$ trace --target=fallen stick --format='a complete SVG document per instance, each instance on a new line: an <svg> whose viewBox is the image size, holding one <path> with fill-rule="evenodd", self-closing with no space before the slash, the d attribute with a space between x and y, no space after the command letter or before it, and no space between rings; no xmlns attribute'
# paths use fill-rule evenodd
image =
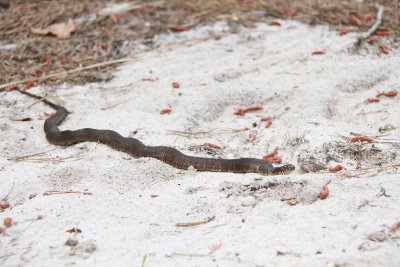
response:
<svg viewBox="0 0 400 267"><path fill-rule="evenodd" d="M34 77L22 80L19 80L4 84L0 85L0 92L6 88L12 85L19 84L24 84L28 82L39 81L43 81L52 78L66 76L73 73L80 72L84 70L92 69L126 62L148 53L153 52L161 51L175 46L186 44L190 44L191 42L195 43L196 42L200 42L212 38L212 36L206 37L193 39L189 39L177 42L161 47L151 50L138 53L131 56L126 57L114 60L107 61L94 64L65 71L58 72L38 77Z"/></svg>
<svg viewBox="0 0 400 267"><path fill-rule="evenodd" d="M357 41L357 45L360 45L362 42L363 41L369 37L374 33L381 23L382 21L382 16L384 11L384 7L381 5L378 6L377 19L375 23L368 31L363 33L359 36Z"/></svg>

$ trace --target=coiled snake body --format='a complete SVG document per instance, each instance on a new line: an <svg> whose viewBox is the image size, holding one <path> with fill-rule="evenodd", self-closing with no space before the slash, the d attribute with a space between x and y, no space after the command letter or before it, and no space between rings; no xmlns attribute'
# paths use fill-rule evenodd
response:
<svg viewBox="0 0 400 267"><path fill-rule="evenodd" d="M147 146L137 139L124 137L112 130L99 130L90 128L86 128L72 131L68 130L60 131L58 126L68 115L68 111L64 108L54 104L49 101L44 102L57 109L56 113L45 121L44 128L47 140L52 144L66 146L85 141L100 142L120 151L127 153L136 158L143 157L153 157L177 168L186 170L191 166L200 171L230 172L241 173L259 173L263 175L272 175L289 174L296 168L290 164L279 167L273 167L271 163L264 160L252 158L226 159L207 158L201 157L188 156L173 148L164 146Z"/></svg>

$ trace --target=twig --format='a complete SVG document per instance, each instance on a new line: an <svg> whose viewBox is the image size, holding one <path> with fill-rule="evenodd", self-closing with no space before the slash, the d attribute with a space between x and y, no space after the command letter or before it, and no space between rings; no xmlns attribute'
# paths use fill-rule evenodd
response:
<svg viewBox="0 0 400 267"><path fill-rule="evenodd" d="M365 32L359 36L357 43L359 45L363 41L372 35L376 30L381 23L382 21L382 16L384 11L384 7L381 5L378 6L377 19L374 25L366 32Z"/></svg>
<svg viewBox="0 0 400 267"><path fill-rule="evenodd" d="M361 111L355 115L365 115L377 113L383 112L388 110L386 109L382 109L380 110L371 111L365 112L367 111Z"/></svg>
<svg viewBox="0 0 400 267"><path fill-rule="evenodd" d="M72 161L75 161L83 159L83 157L75 157L80 154L82 153L79 153L79 154L61 158L61 157L49 158L39 158L27 159L27 161L45 162L47 161L56 162L61 162L68 159L72 159Z"/></svg>
<svg viewBox="0 0 400 267"><path fill-rule="evenodd" d="M54 150L57 148L54 148L48 151L45 151L32 154L25 155L23 156L19 156L11 158L6 159L8 160L16 160L16 161L25 159L30 157L35 156L41 155Z"/></svg>
<svg viewBox="0 0 400 267"><path fill-rule="evenodd" d="M215 219L215 216L212 216L204 220L196 222L184 223L177 223L176 226L185 227L198 225L200 224L204 224L209 222Z"/></svg>
<svg viewBox="0 0 400 267"><path fill-rule="evenodd" d="M393 165L389 165L380 167L372 167L356 169L351 170L347 169L346 172L357 172L364 171L366 172L359 173L354 175L342 174L343 177L350 178L359 177L362 175L375 172L377 173L370 175L371 176L375 175L387 169L391 168L400 167L400 164L391 164ZM328 171L318 171L314 173L323 173L332 174L332 172Z"/></svg>
<svg viewBox="0 0 400 267"><path fill-rule="evenodd" d="M138 53L134 55L114 60L107 61L94 64L65 71L59 72L54 73L38 77L34 77L27 79L14 81L6 84L0 85L0 93L3 89L12 85L19 84L24 84L28 82L41 81L47 80L51 78L66 76L69 74L80 72L86 70L107 66L122 63L127 62L138 57L150 52L155 52L170 48L176 46L180 45L187 44L203 41L214 37L210 36L208 37L198 38L185 40L177 42L161 47L151 50L143 52Z"/></svg>
<svg viewBox="0 0 400 267"><path fill-rule="evenodd" d="M210 254L195 254L179 253L173 253L170 255L174 256L178 256L191 257L209 257L212 255Z"/></svg>
<svg viewBox="0 0 400 267"><path fill-rule="evenodd" d="M384 167L368 168L356 170L352 170L354 171L369 170L358 174L353 175L343 174L342 176L346 178L357 178L367 174L370 174L369 176L367 177L371 177L376 175L390 168L400 167L400 164L391 164L393 165L382 166ZM371 174L369 173L373 173Z"/></svg>
<svg viewBox="0 0 400 267"><path fill-rule="evenodd" d="M29 158L27 157L34 156L35 156L35 154L24 156L11 158L7 160L14 160L18 161L22 160L33 161L37 161L42 162L51 161L58 162L63 161L68 159L79 160L84 158L78 156L82 154L85 152L81 152L74 155L70 155L66 157L61 157L57 156L52 158ZM41 155L39 154L47 153L45 152L41 152L36 154L37 155Z"/></svg>
<svg viewBox="0 0 400 267"><path fill-rule="evenodd" d="M123 101L121 101L111 105L107 105L106 107L100 108L100 110L104 110L111 109L119 105L129 101L131 99L129 98Z"/></svg>
<svg viewBox="0 0 400 267"><path fill-rule="evenodd" d="M373 139L377 139L382 137L385 136L384 134L378 135L365 134L359 133L354 133L350 132L351 136L346 136L338 133L334 133L337 135L341 138L347 140L345 141L350 141L348 140L352 139L352 136L359 137L367 137ZM385 139L384 140L380 139L381 140L374 140L374 143L398 143L394 141L392 141Z"/></svg>
<svg viewBox="0 0 400 267"><path fill-rule="evenodd" d="M279 256L280 256L292 255L296 257L300 257L303 255L300 253L290 252L276 251L276 255Z"/></svg>
<svg viewBox="0 0 400 267"><path fill-rule="evenodd" d="M54 103L48 100L44 97L33 94L23 90L17 89L17 91L23 94L27 95L31 97L39 100L56 110L60 108L61 106ZM68 110L67 112L69 112Z"/></svg>
<svg viewBox="0 0 400 267"><path fill-rule="evenodd" d="M45 196L57 194L68 194L73 193L87 195L91 195L93 194L89 192L75 191L69 190L71 191L63 191L53 190L49 190L43 193L44 197Z"/></svg>
<svg viewBox="0 0 400 267"><path fill-rule="evenodd" d="M84 70L85 70L106 66L121 63L126 62L144 53L139 53L137 54L132 56L110 61L102 62L83 67L78 68L60 72L50 74L39 77L29 78L30 79L19 80L9 83L1 85L0 84L0 89L2 89L15 84L23 84L28 82L39 81L47 80L48 79L57 77L66 76L73 73L80 72Z"/></svg>
<svg viewBox="0 0 400 267"><path fill-rule="evenodd" d="M27 106L27 110L28 109L33 106L36 105L36 104L41 102L46 99L46 96L45 96L43 97L41 98L43 99L38 99L36 100L32 103Z"/></svg>
<svg viewBox="0 0 400 267"><path fill-rule="evenodd" d="M8 197L11 193L14 187L15 183L14 181L10 190L6 195L7 196L3 197L4 198L0 201L5 202L6 201Z"/></svg>

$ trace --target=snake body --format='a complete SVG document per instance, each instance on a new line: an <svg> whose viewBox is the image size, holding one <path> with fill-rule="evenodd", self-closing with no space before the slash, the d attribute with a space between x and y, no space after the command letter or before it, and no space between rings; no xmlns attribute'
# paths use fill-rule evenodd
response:
<svg viewBox="0 0 400 267"><path fill-rule="evenodd" d="M65 108L52 104L56 109L56 113L47 119L44 124L44 130L48 141L52 144L66 146L87 141L103 143L115 149L129 154L136 158L143 157L151 157L162 161L176 168L187 170L191 166L200 171L228 172L243 173L260 173L263 175L272 175L289 174L296 168L290 164L279 167L273 167L271 163L264 160L252 158L226 159L222 159L199 157L189 156L182 153L178 150L174 148L163 146L147 146L137 139L133 138L124 137L112 130L101 130L89 128L85 128L73 131L67 130L60 131L58 126L69 114Z"/></svg>

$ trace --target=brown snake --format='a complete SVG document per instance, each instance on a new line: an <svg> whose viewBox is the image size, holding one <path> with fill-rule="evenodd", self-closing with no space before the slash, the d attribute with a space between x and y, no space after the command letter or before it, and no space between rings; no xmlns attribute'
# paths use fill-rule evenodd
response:
<svg viewBox="0 0 400 267"><path fill-rule="evenodd" d="M51 143L57 145L68 146L76 143L89 141L92 142L99 142L107 145L115 149L129 154L136 158L145 157L151 157L162 161L176 168L187 170L191 165L198 171L230 172L239 173L259 173L263 175L281 175L288 174L294 171L295 167L290 164L279 167L273 167L271 163L264 160L254 158L222 159L188 156L174 148L163 146L146 146L139 139L124 137L112 130L102 130L87 128L72 131L68 130L60 131L58 125L67 117L69 113L66 109L47 100L42 101L56 110L56 113L45 121L44 128L47 140ZM20 92L35 98L44 99L28 92L20 91Z"/></svg>

